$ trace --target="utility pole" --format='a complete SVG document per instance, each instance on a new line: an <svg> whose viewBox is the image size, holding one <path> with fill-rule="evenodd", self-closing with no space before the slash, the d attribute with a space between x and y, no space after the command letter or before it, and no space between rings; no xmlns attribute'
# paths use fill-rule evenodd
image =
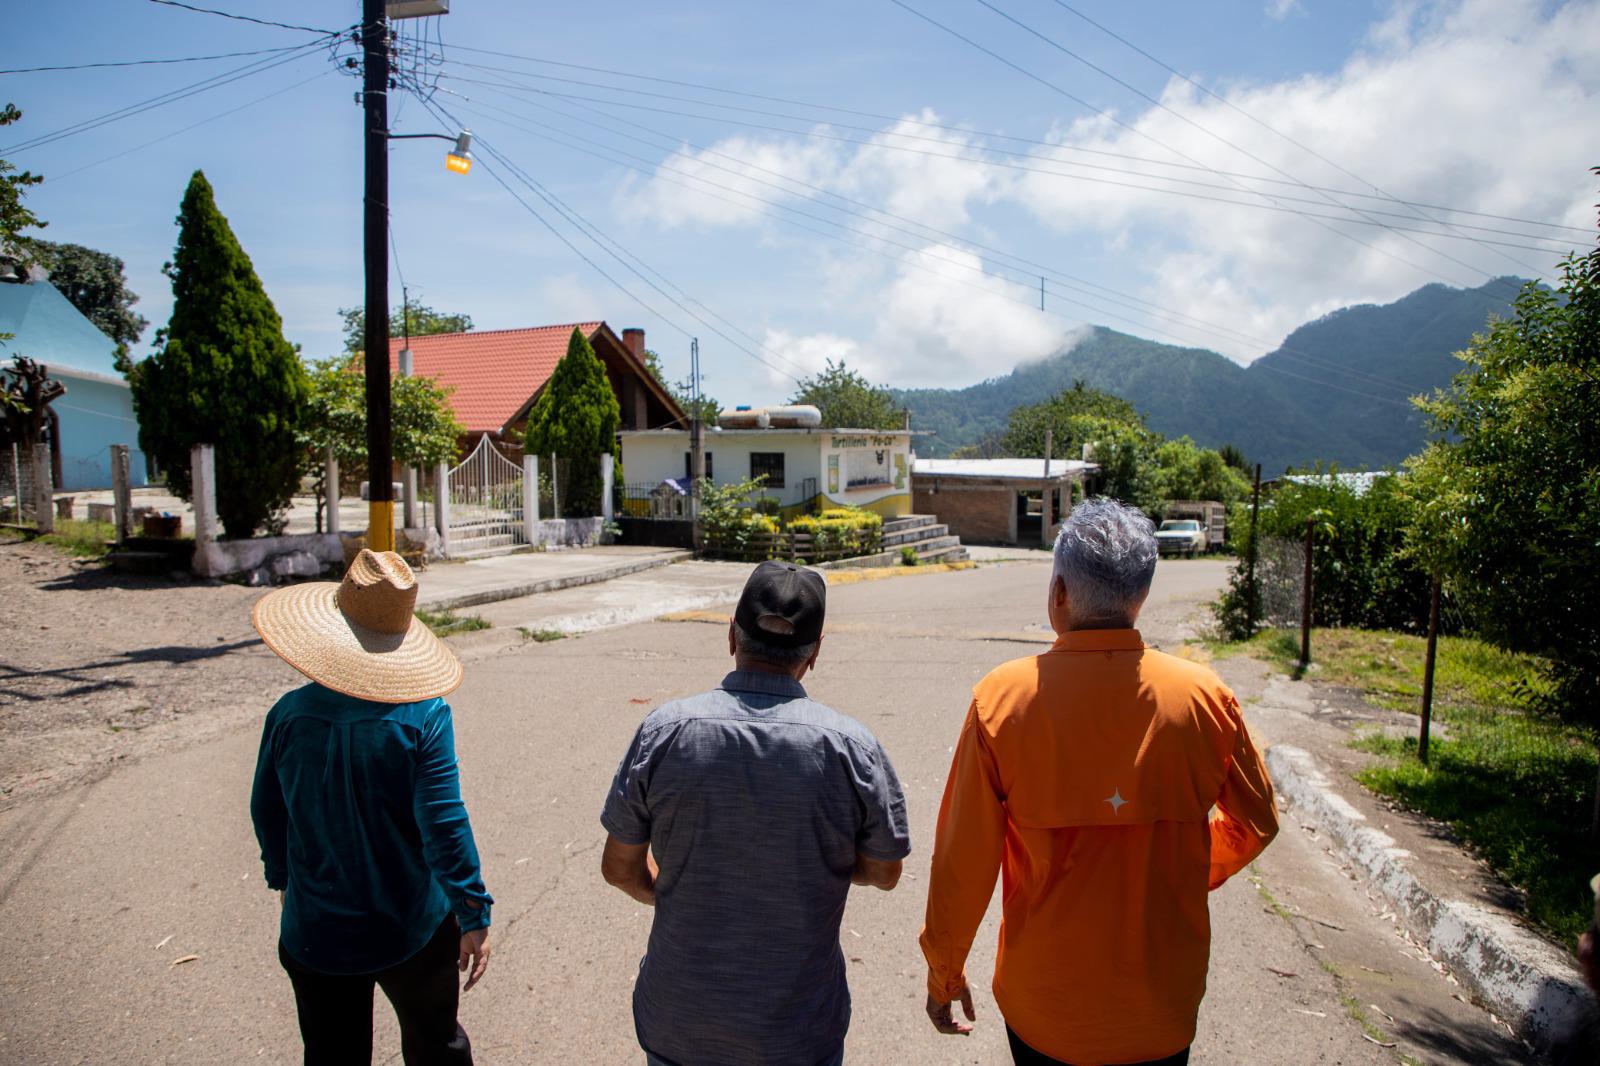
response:
<svg viewBox="0 0 1600 1066"><path fill-rule="evenodd" d="M368 547L375 552L394 550L394 521L388 305L388 142L387 96L390 78L389 47L385 0L362 0L363 99L365 168L364 203L365 331L364 341L369 502Z"/></svg>
<svg viewBox="0 0 1600 1066"><path fill-rule="evenodd" d="M1050 470L1053 447L1053 429L1047 428L1045 432L1044 463L1044 479L1042 483L1041 502L1041 544L1049 548L1052 544L1052 485L1050 477Z"/></svg>

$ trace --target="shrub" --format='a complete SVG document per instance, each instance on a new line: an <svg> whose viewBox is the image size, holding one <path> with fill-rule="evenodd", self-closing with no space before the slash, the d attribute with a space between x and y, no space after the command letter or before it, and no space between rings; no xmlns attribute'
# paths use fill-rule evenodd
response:
<svg viewBox="0 0 1600 1066"><path fill-rule="evenodd" d="M781 502L777 497L767 496L760 496L753 502L752 509L759 514L771 516L778 516L781 511Z"/></svg>
<svg viewBox="0 0 1600 1066"><path fill-rule="evenodd" d="M1318 484L1283 483L1261 502L1256 533L1258 602L1254 620L1255 628L1270 624L1291 625L1299 623L1306 521L1314 522L1312 622L1318 626L1350 626L1418 632L1426 628L1431 580L1427 570L1404 549L1411 507L1401 476L1379 477L1363 496L1333 476ZM1251 636L1245 563L1251 549L1248 505L1235 507L1229 521L1240 560L1231 572L1228 587L1213 608L1222 635L1232 640ZM1440 622L1449 631L1460 618L1456 611L1445 611Z"/></svg>
<svg viewBox="0 0 1600 1066"><path fill-rule="evenodd" d="M853 554L870 554L878 550L881 542L882 517L874 513L854 508L829 508L814 516L802 516L790 521L788 528L791 534L809 534L812 538L813 554L820 558Z"/></svg>
<svg viewBox="0 0 1600 1066"><path fill-rule="evenodd" d="M910 545L901 546L900 553L900 557L902 565L913 567L919 565L920 560L914 547Z"/></svg>

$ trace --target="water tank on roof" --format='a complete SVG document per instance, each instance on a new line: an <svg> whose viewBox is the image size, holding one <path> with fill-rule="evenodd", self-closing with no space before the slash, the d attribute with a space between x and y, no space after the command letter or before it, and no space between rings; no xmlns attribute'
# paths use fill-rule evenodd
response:
<svg viewBox="0 0 1600 1066"><path fill-rule="evenodd" d="M767 429L770 424L770 419L765 409L754 409L747 407L741 407L730 411L722 411L718 417L718 425L724 429Z"/></svg>
<svg viewBox="0 0 1600 1066"><path fill-rule="evenodd" d="M822 423L822 416L819 408L812 405L786 405L765 408L772 428L819 428Z"/></svg>

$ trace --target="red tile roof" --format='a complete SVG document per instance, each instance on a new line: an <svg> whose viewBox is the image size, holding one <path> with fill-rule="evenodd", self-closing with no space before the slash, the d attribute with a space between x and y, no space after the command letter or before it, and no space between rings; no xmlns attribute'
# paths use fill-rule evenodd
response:
<svg viewBox="0 0 1600 1066"><path fill-rule="evenodd" d="M566 351L574 327L591 339L603 323L596 321L520 329L492 330L413 337L410 342L414 375L432 377L454 390L450 399L457 418L469 433L500 431L545 383ZM390 339L391 372L398 371L398 353L404 345L403 339Z"/></svg>

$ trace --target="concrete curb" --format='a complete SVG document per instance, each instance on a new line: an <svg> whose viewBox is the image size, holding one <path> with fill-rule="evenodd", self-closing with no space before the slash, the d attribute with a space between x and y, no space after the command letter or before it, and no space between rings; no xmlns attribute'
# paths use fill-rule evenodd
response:
<svg viewBox="0 0 1600 1066"><path fill-rule="evenodd" d="M665 566L694 557L692 552L682 551L618 564L602 570L513 584L476 592L419 600L418 607L434 611L446 611L476 606L538 594L603 582Z"/></svg>
<svg viewBox="0 0 1600 1066"><path fill-rule="evenodd" d="M1406 861L1412 856L1391 837L1368 824L1366 816L1337 793L1310 753L1288 745L1275 745L1266 752L1266 762L1278 793L1302 814L1311 817L1349 861L1382 893L1409 932L1494 1014L1511 1024L1520 1036L1542 1052L1568 1044L1594 1008L1592 1000L1570 961L1561 953L1502 914L1474 904L1438 896L1415 876Z"/></svg>

